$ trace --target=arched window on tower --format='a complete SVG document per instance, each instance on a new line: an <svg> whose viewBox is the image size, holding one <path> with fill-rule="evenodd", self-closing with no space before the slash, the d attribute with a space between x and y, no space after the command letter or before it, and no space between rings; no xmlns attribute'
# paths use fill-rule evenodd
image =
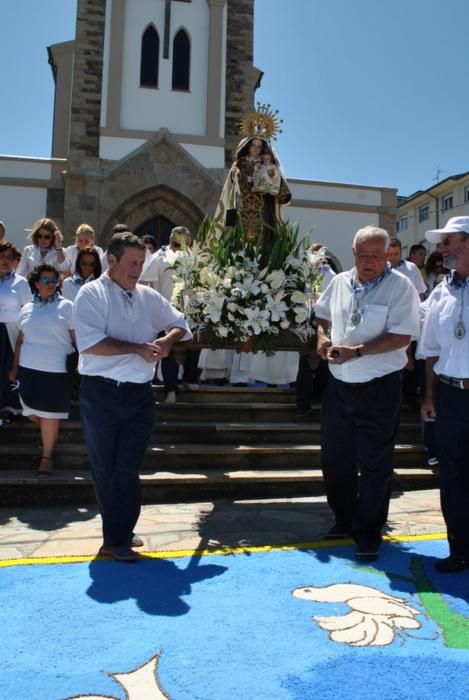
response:
<svg viewBox="0 0 469 700"><path fill-rule="evenodd" d="M159 38L157 30L150 24L142 35L141 50L140 81L140 87L158 87L159 55Z"/></svg>
<svg viewBox="0 0 469 700"><path fill-rule="evenodd" d="M175 35L173 43L172 90L179 90L188 91L190 80L190 43L189 38L185 30L181 29Z"/></svg>

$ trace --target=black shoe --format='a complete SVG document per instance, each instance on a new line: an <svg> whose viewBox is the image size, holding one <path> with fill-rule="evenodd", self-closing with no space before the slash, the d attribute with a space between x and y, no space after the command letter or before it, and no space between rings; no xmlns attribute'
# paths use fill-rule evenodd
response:
<svg viewBox="0 0 469 700"><path fill-rule="evenodd" d="M341 539L346 539L351 537L351 527L343 524L336 523L324 536L324 539L328 540Z"/></svg>
<svg viewBox="0 0 469 700"><path fill-rule="evenodd" d="M124 545L118 546L112 546L102 545L97 555L103 556L107 556L111 557L117 561L124 562L134 562L139 559L139 555L132 550L128 547Z"/></svg>
<svg viewBox="0 0 469 700"><path fill-rule="evenodd" d="M434 567L438 572L447 574L448 573L457 573L469 568L469 560L464 559L453 555L450 555L449 557L439 560L434 563Z"/></svg>
<svg viewBox="0 0 469 700"><path fill-rule="evenodd" d="M296 416L299 417L304 417L308 415L313 411L312 407L307 408L303 409L298 409L296 413Z"/></svg>
<svg viewBox="0 0 469 700"><path fill-rule="evenodd" d="M356 546L356 551L355 556L358 561L366 562L370 562L375 560L378 558L379 554L380 539L376 540L368 540L362 541L357 541Z"/></svg>
<svg viewBox="0 0 469 700"><path fill-rule="evenodd" d="M379 553L377 549L371 548L364 548L357 546L355 555L357 560L363 562L370 562L374 561L378 559Z"/></svg>

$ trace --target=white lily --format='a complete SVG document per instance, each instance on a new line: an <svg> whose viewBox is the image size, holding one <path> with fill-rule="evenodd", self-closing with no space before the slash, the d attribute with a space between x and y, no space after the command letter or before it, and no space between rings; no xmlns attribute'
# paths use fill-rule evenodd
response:
<svg viewBox="0 0 469 700"><path fill-rule="evenodd" d="M286 304L283 300L284 293L281 289L274 297L268 294L266 298L267 304L266 304L270 311L271 316L271 320L274 322L279 321L284 318L288 308Z"/></svg>
<svg viewBox="0 0 469 700"><path fill-rule="evenodd" d="M269 326L268 320L270 315L268 310L262 310L256 307L252 307L245 310L246 320L243 325L248 329L252 329L253 333L256 335L260 334L264 330L266 330Z"/></svg>
<svg viewBox="0 0 469 700"><path fill-rule="evenodd" d="M218 295L214 294L209 303L204 310L206 315L212 322L217 323L220 321L224 303L226 298L225 296Z"/></svg>

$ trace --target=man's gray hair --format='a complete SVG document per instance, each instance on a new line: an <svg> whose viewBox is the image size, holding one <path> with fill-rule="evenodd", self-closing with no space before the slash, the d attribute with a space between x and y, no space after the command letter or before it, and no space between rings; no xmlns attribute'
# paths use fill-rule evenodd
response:
<svg viewBox="0 0 469 700"><path fill-rule="evenodd" d="M111 239L107 249L107 255L111 254L119 261L124 253L126 247L135 248L144 251L146 250L144 243L134 234L130 232L115 233Z"/></svg>
<svg viewBox="0 0 469 700"><path fill-rule="evenodd" d="M385 249L386 251L389 247L391 239L388 233L385 229L374 226L368 225L358 230L354 237L353 242L353 250L356 251L357 247L363 243L369 240L379 238L384 242Z"/></svg>

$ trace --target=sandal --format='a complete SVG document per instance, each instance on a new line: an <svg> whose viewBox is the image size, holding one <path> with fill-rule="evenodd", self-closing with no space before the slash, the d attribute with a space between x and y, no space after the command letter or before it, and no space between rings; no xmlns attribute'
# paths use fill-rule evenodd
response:
<svg viewBox="0 0 469 700"><path fill-rule="evenodd" d="M52 458L46 457L41 457L40 463L36 473L38 478L45 478L50 476L53 470L54 466Z"/></svg>

